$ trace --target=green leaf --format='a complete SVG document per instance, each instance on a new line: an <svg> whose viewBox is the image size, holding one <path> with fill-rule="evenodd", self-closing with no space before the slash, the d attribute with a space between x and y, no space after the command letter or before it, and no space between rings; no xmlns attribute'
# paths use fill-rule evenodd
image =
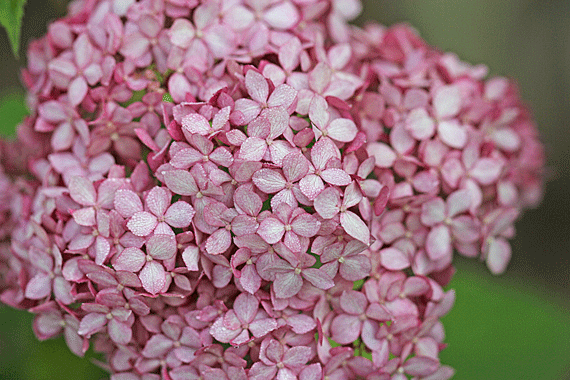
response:
<svg viewBox="0 0 570 380"><path fill-rule="evenodd" d="M0 23L6 30L11 43L13 52L16 58L18 58L19 46L20 40L21 24L24 12L24 7L27 0L0 0Z"/></svg>
<svg viewBox="0 0 570 380"><path fill-rule="evenodd" d="M21 123L25 116L29 114L25 104L25 96L21 89L11 88L0 92L0 120L2 121L0 124L0 137L7 136L15 136L16 126Z"/></svg>

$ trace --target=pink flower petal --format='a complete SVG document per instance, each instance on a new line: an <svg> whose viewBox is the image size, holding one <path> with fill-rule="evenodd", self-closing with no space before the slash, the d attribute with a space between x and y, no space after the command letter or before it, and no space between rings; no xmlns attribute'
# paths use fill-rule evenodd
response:
<svg viewBox="0 0 570 380"><path fill-rule="evenodd" d="M285 232L285 227L282 222L277 219L273 217L268 217L262 221L256 233L263 238L266 242L270 244L274 244L280 241L283 236Z"/></svg>
<svg viewBox="0 0 570 380"><path fill-rule="evenodd" d="M350 315L344 314L340 314L332 320L331 326L332 340L340 344L348 344L353 342L359 337L361 330L362 323L357 316Z"/></svg>
<svg viewBox="0 0 570 380"><path fill-rule="evenodd" d="M264 13L263 18L272 28L284 30L291 28L298 23L300 17L299 12L293 4L289 2L282 2L270 8Z"/></svg>
<svg viewBox="0 0 570 380"><path fill-rule="evenodd" d="M314 216L307 213L303 213L305 214L300 215L294 219L291 225L293 232L301 236L306 237L312 237L316 235L319 230L321 224Z"/></svg>
<svg viewBox="0 0 570 380"><path fill-rule="evenodd" d="M432 226L443 221L446 217L446 210L444 201L440 198L434 198L422 204L421 220L424 225L428 226Z"/></svg>
<svg viewBox="0 0 570 380"><path fill-rule="evenodd" d="M286 183L285 179L278 171L271 169L262 169L254 173L252 179L254 184L263 192L267 194L275 193L281 190L285 187Z"/></svg>
<svg viewBox="0 0 570 380"><path fill-rule="evenodd" d="M397 158L396 154L389 146L384 143L378 142L372 142L365 148L369 155L374 157L376 166L383 168L388 168L392 166Z"/></svg>
<svg viewBox="0 0 570 380"><path fill-rule="evenodd" d="M353 140L356 136L358 130L355 124L352 120L344 118L339 118L331 121L327 128L327 135L331 138L337 141L344 142L349 142Z"/></svg>
<svg viewBox="0 0 570 380"><path fill-rule="evenodd" d="M220 254L226 251L230 246L232 241L231 232L223 228L218 230L208 237L205 247L208 253L214 255Z"/></svg>
<svg viewBox="0 0 570 380"><path fill-rule="evenodd" d="M347 233L354 238L362 242L367 245L369 245L370 239L370 232L367 225L363 222L361 218L352 212L351 211L347 211L340 214L340 221L341 225Z"/></svg>
<svg viewBox="0 0 570 380"><path fill-rule="evenodd" d="M166 184L168 188L176 194L185 195L194 195L198 192L198 188L194 179L192 175L188 171L182 170L171 170L164 172L164 179Z"/></svg>
<svg viewBox="0 0 570 380"><path fill-rule="evenodd" d="M202 135L206 135L210 133L211 128L209 123L205 117L199 114L189 114L185 116L182 120L182 127L183 131L191 133L196 133Z"/></svg>
<svg viewBox="0 0 570 380"><path fill-rule="evenodd" d="M428 234L426 242L426 250L429 257L433 260L439 260L445 258L451 259L452 252L450 231L447 226L443 225L439 225L431 229L431 230Z"/></svg>
<svg viewBox="0 0 570 380"><path fill-rule="evenodd" d="M481 185L489 185L497 181L501 173L502 169L502 163L496 159L486 158L480 158L471 170L469 170L469 175L473 178L477 180Z"/></svg>
<svg viewBox="0 0 570 380"><path fill-rule="evenodd" d="M464 147L467 142L468 137L466 129L460 125L458 121L454 120L448 121L443 121L438 124L438 133L441 140L447 145L453 148L460 149Z"/></svg>
<svg viewBox="0 0 570 380"><path fill-rule="evenodd" d="M321 178L318 176L310 174L304 177L300 180L299 185L301 192L310 200L314 200L322 192L324 188L324 184Z"/></svg>
<svg viewBox="0 0 570 380"><path fill-rule="evenodd" d="M76 106L82 102L85 97L87 93L89 88L85 78L81 76L74 79L69 85L68 89L68 93L71 105Z"/></svg>
<svg viewBox="0 0 570 380"><path fill-rule="evenodd" d="M195 214L194 208L189 204L183 201L178 201L171 205L168 209L165 215L165 221L173 227L178 228L184 228L189 226Z"/></svg>
<svg viewBox="0 0 570 380"><path fill-rule="evenodd" d="M269 93L269 86L266 79L260 73L255 70L248 70L245 76L245 84L246 88L252 99L256 101L261 104L265 104Z"/></svg>
<svg viewBox="0 0 570 380"><path fill-rule="evenodd" d="M335 168L330 168L332 169L327 169L321 172L321 178L328 183L337 186L345 186L351 183L352 181L351 177L347 174L344 170Z"/></svg>
<svg viewBox="0 0 570 380"><path fill-rule="evenodd" d="M85 206L94 206L96 203L96 192L92 182L86 178L77 176L73 176L69 182L69 190L71 198L78 203Z"/></svg>
<svg viewBox="0 0 570 380"><path fill-rule="evenodd" d="M176 240L174 236L170 235L156 234L147 239L146 246L147 254L151 256L155 259L162 260L167 260L171 258L176 254L177 250Z"/></svg>
<svg viewBox="0 0 570 380"><path fill-rule="evenodd" d="M458 86L454 85L447 85L439 88L434 96L433 103L436 116L440 119L448 118L453 117L458 113L461 107L462 103L461 92Z"/></svg>
<svg viewBox="0 0 570 380"><path fill-rule="evenodd" d="M501 238L495 238L490 241L486 259L486 263L490 271L494 274L500 274L504 272L510 260L511 256L511 246L505 239Z"/></svg>
<svg viewBox="0 0 570 380"><path fill-rule="evenodd" d="M155 216L145 211L141 211L134 214L131 218L127 224L127 228L136 236L147 236L153 232L158 222Z"/></svg>
<svg viewBox="0 0 570 380"><path fill-rule="evenodd" d="M415 139L420 140L424 140L432 137L435 132L435 123L433 119L431 119L424 108L416 108L409 113L406 119L405 124L406 128Z"/></svg>
<svg viewBox="0 0 570 380"><path fill-rule="evenodd" d="M387 248L380 251L381 259L381 263L386 269L398 271L409 267L410 263L409 259L405 253L396 248Z"/></svg>
<svg viewBox="0 0 570 380"><path fill-rule="evenodd" d="M248 137L241 145L239 154L239 158L248 161L260 161L263 157L267 149L267 145L266 141L260 138L256 137Z"/></svg>
<svg viewBox="0 0 570 380"><path fill-rule="evenodd" d="M166 273L163 266L159 263L155 261L151 261L146 263L146 264L139 274L140 279L144 289L152 294L157 294L163 289L166 284Z"/></svg>
<svg viewBox="0 0 570 380"><path fill-rule="evenodd" d="M164 188L158 187L153 187L149 192L146 197L145 202L150 212L151 212L156 216L163 216L167 209L170 204L170 196L168 192Z"/></svg>
<svg viewBox="0 0 570 380"><path fill-rule="evenodd" d="M325 219L330 219L334 217L339 211L340 205L340 196L337 190L333 188L329 187L321 192L314 200L314 207L318 214Z"/></svg>
<svg viewBox="0 0 570 380"><path fill-rule="evenodd" d="M52 287L51 284L51 279L48 275L43 273L39 273L30 280L26 286L25 293L26 298L35 300L44 298L51 294Z"/></svg>
<svg viewBox="0 0 570 380"><path fill-rule="evenodd" d="M130 272L138 272L142 268L146 261L146 255L139 248L133 247L128 247L123 250L114 260L113 267L117 270L122 270Z"/></svg>
<svg viewBox="0 0 570 380"><path fill-rule="evenodd" d="M276 297L279 298L289 298L294 296L300 291L303 284L303 281L300 275L295 273L294 271L289 271L289 272L277 274L273 282L272 287Z"/></svg>

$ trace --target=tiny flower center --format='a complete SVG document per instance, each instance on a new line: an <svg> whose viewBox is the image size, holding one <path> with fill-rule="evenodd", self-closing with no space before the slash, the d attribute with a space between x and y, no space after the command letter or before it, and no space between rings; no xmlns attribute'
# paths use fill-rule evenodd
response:
<svg viewBox="0 0 570 380"><path fill-rule="evenodd" d="M292 228L291 225L287 224L289 225L285 225L284 227L285 231L291 231Z"/></svg>
<svg viewBox="0 0 570 380"><path fill-rule="evenodd" d="M110 139L114 141L117 141L120 137L118 133L116 132L115 132L111 134Z"/></svg>
<svg viewBox="0 0 570 380"><path fill-rule="evenodd" d="M280 369L283 369L285 367L283 363L282 362L278 362L280 363L277 363L276 367Z"/></svg>
<svg viewBox="0 0 570 380"><path fill-rule="evenodd" d="M340 257L338 260L338 262L342 264L343 262L344 264L345 258L344 257Z"/></svg>
<svg viewBox="0 0 570 380"><path fill-rule="evenodd" d="M452 220L450 217L447 217L444 222L446 223L444 224L451 225L453 221Z"/></svg>
<svg viewBox="0 0 570 380"><path fill-rule="evenodd" d="M175 341L173 344L173 346L178 348L181 347L181 343L179 341Z"/></svg>
<svg viewBox="0 0 570 380"><path fill-rule="evenodd" d="M299 275L301 273L301 269L299 268L295 268L294 272L295 272L296 275Z"/></svg>
<svg viewBox="0 0 570 380"><path fill-rule="evenodd" d="M148 255L146 257L146 261L149 262L153 261L153 260L152 256Z"/></svg>
<svg viewBox="0 0 570 380"><path fill-rule="evenodd" d="M204 155L202 158L203 161L205 162L209 161L209 157L208 155Z"/></svg>
<svg viewBox="0 0 570 380"><path fill-rule="evenodd" d="M109 312L106 316L106 319L110 320L113 319L113 315L110 313Z"/></svg>
<svg viewBox="0 0 570 380"><path fill-rule="evenodd" d="M359 318L361 321L365 321L367 318L367 317L365 313L362 313L359 317Z"/></svg>
<svg viewBox="0 0 570 380"><path fill-rule="evenodd" d="M246 265L252 265L253 263L251 258L246 261Z"/></svg>
<svg viewBox="0 0 570 380"><path fill-rule="evenodd" d="M404 369L403 367L399 367L397 371L398 373L403 374L404 374Z"/></svg>

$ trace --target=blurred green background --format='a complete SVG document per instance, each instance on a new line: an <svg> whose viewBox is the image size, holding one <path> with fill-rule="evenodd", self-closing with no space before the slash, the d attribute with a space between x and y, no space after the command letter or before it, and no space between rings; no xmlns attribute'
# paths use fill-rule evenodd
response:
<svg viewBox="0 0 570 380"><path fill-rule="evenodd" d="M448 347L441 355L442 361L454 367L457 373L454 379L463 380L501 379L514 380L570 380L570 100L570 1L556 0L367 0L358 23L375 20L387 25L405 21L413 25L428 42L442 50L455 52L461 59L475 64L484 63L489 66L491 74L511 77L518 81L521 93L534 113L548 154L549 178L543 203L538 209L527 212L517 224L517 235L513 241L513 258L506 274L499 277L491 276L482 263L456 258L458 272L450 285L457 293L456 305L444 320ZM31 329L32 316L26 313L0 306L0 378L17 380L98 379L106 378L105 373L85 359L80 359L71 354L61 339L38 343ZM3 69L0 79L0 132L10 134L25 112L23 90L19 82L19 67L25 64L25 53L18 61L13 57L5 33L0 31L0 64ZM30 40L45 34L47 22L64 14L67 0L28 0L22 30L22 52Z"/></svg>

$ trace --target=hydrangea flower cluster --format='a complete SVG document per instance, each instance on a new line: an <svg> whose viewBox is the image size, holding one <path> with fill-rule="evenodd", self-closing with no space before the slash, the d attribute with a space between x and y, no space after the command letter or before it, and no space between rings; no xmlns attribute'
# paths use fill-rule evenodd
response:
<svg viewBox="0 0 570 380"><path fill-rule="evenodd" d="M522 210L540 201L544 158L536 130L512 83L503 78L485 80L486 68L464 63L425 44L409 26L384 27L373 23L363 29L347 24L361 12L358 0L76 0L70 4L69 15L51 24L47 35L29 46L27 68L22 72L32 114L20 124L16 142L2 142L0 280L1 302L35 313L34 331L40 340L63 334L71 351L82 357L90 345L105 355L112 380L152 379L319 380L450 379L454 370L439 362L439 352L445 348L443 327L439 320L454 304L454 292L442 290L453 274L452 252L484 260L493 274L504 271L512 253L507 239L514 234L513 224Z"/></svg>

